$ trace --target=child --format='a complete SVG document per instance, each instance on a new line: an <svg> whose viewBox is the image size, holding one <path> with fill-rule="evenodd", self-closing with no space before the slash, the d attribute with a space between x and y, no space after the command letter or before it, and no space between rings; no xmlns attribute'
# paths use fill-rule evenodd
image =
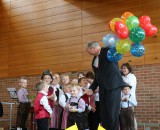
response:
<svg viewBox="0 0 160 130"><path fill-rule="evenodd" d="M85 111L85 116L88 121L89 121L88 118L88 112L91 111L95 112L95 107L91 106L90 103L91 100L89 95L83 93L86 89L88 89L87 85L88 87L88 82L86 77L82 77L78 79L78 82L81 88L80 94L81 98L85 101L86 106ZM82 96L81 95L82 92Z"/></svg>
<svg viewBox="0 0 160 130"><path fill-rule="evenodd" d="M120 125L122 130L135 130L134 123L134 117L133 106L137 106L137 102L135 96L136 95L132 95L131 96L130 91L132 87L128 84L126 82L122 89L121 105L120 116Z"/></svg>
<svg viewBox="0 0 160 130"><path fill-rule="evenodd" d="M65 85L64 88L64 94L60 96L59 103L63 108L62 114L62 118L61 129L66 129L67 127L68 112L69 104L68 102L71 96L71 85Z"/></svg>
<svg viewBox="0 0 160 130"><path fill-rule="evenodd" d="M91 111L88 113L88 117L89 121L88 119L89 123L89 126L91 130L97 130L100 122L100 116L99 101L99 86L94 92L94 93L90 98L90 104L93 108L97 108L96 109L95 111ZM93 83L95 76L93 72L94 71L88 71L86 74L87 81L91 84Z"/></svg>
<svg viewBox="0 0 160 130"><path fill-rule="evenodd" d="M83 72L78 72L78 79L84 77L85 77L85 73Z"/></svg>
<svg viewBox="0 0 160 130"><path fill-rule="evenodd" d="M48 130L48 118L51 117L52 113L52 110L48 102L47 96L48 92L48 86L45 82L41 81L36 84L36 88L38 92L38 94L35 100L34 105L35 118L37 121L37 125L38 129L36 130Z"/></svg>
<svg viewBox="0 0 160 130"><path fill-rule="evenodd" d="M22 130L27 130L26 125L26 121L28 117L29 112L31 105L32 100L29 100L28 97L28 92L26 88L27 86L27 79L25 77L21 77L19 80L19 84L20 88L17 93L18 98L19 102L17 113L17 117L16 122L17 130L20 130L22 127Z"/></svg>
<svg viewBox="0 0 160 130"><path fill-rule="evenodd" d="M53 108L53 104L54 94L54 90L51 84L51 83L53 80L52 72L49 70L44 70L42 74L41 79L43 81L47 84L48 88L48 98L49 104L51 107L52 108Z"/></svg>
<svg viewBox="0 0 160 130"><path fill-rule="evenodd" d="M70 80L69 76L67 75L62 75L62 89L63 91L64 86L68 84L69 84Z"/></svg>
<svg viewBox="0 0 160 130"><path fill-rule="evenodd" d="M78 85L78 79L72 79L71 83L72 87L74 85Z"/></svg>
<svg viewBox="0 0 160 130"><path fill-rule="evenodd" d="M62 117L61 114L63 109L64 108L60 106L59 103L59 98L62 94L63 96L63 92L60 88L60 84L59 86L58 81L55 75L53 75L53 80L52 85L54 89L55 96L54 101L53 114L51 120L51 126L50 130L54 130L58 129L56 130L61 130L61 121Z"/></svg>
<svg viewBox="0 0 160 130"><path fill-rule="evenodd" d="M69 127L75 124L76 123L78 127L79 130L84 130L88 129L88 119L87 121L86 116L84 112L85 110L85 101L79 96L80 86L76 85L74 86L72 86L71 89L71 98L69 100L69 104L70 104L69 108L69 112L67 124L67 127Z"/></svg>

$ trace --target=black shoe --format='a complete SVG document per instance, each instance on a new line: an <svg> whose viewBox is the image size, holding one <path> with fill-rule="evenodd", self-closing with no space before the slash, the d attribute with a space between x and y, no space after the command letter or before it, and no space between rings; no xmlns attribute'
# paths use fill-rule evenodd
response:
<svg viewBox="0 0 160 130"><path fill-rule="evenodd" d="M27 130L27 128L22 128L22 130Z"/></svg>

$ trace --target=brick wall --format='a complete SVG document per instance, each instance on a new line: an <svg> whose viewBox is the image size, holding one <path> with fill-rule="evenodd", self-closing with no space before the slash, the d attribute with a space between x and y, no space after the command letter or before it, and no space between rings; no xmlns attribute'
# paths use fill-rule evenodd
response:
<svg viewBox="0 0 160 130"><path fill-rule="evenodd" d="M160 63L155 65L154 65L134 66L133 69L138 81L137 90L137 94L138 106L135 110L136 116L138 122L139 128L139 130L144 130L144 127L148 127L152 130L160 130ZM16 100L15 99L11 99L9 94L7 92L7 87L15 87L18 91L18 78L20 77L14 77L12 78L1 78L0 81L0 89L1 87L0 96L0 101L5 102L16 102ZM33 76L27 76L28 80L28 90L31 96L35 94L34 84L40 79L40 75L35 75ZM13 105L13 119L12 123L13 127L15 125L16 113L17 105ZM5 113L3 118L5 118L9 116L8 111L9 113L9 108L5 106ZM70 75L71 79L75 77L76 77L77 73L76 72L68 73ZM7 123L3 123L7 130L8 125ZM30 116L27 123L27 125L29 125L30 120Z"/></svg>

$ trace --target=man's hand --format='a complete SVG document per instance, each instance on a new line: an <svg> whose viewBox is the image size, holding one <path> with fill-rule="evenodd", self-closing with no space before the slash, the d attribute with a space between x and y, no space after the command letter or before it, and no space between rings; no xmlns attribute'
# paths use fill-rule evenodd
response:
<svg viewBox="0 0 160 130"><path fill-rule="evenodd" d="M84 94L91 95L93 94L93 90L92 89L88 89L84 91L83 94L84 96Z"/></svg>

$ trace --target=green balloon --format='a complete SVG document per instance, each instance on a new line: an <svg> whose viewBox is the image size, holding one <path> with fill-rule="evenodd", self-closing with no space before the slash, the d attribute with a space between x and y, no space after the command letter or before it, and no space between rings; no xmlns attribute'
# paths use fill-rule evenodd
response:
<svg viewBox="0 0 160 130"><path fill-rule="evenodd" d="M126 21L126 25L130 31L131 30L134 28L139 27L139 19L135 16L131 16L127 18Z"/></svg>
<svg viewBox="0 0 160 130"><path fill-rule="evenodd" d="M129 36L131 41L134 42L140 42L144 40L145 36L145 32L142 28L138 27L134 28L130 31L130 36Z"/></svg>

